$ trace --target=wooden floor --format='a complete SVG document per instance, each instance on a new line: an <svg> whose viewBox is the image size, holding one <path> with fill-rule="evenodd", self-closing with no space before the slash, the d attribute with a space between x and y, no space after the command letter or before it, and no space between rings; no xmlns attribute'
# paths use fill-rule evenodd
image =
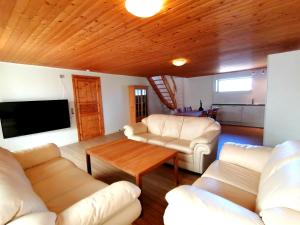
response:
<svg viewBox="0 0 300 225"><path fill-rule="evenodd" d="M164 165L153 172L143 177L143 207L144 213L143 217L137 220L133 225L163 225L163 215L167 204L165 200L165 194L175 187L173 172L173 167L166 165ZM114 134L94 139L84 142L72 144L61 148L63 157L67 158L74 162L78 166L84 170L86 170L85 149L97 145L109 142L113 140L124 138L123 133L116 133ZM263 131L263 129L232 126L222 126L222 133L220 137L219 151L224 142L231 141L242 143L257 144L261 144ZM98 160L92 159L92 170L94 177L109 184L117 181L124 180L135 182L134 178L115 168ZM200 175L184 170L179 170L180 180L180 184L192 184Z"/></svg>

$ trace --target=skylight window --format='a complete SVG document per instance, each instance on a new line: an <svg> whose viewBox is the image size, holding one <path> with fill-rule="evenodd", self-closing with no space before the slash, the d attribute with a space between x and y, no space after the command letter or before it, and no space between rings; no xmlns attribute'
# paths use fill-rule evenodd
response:
<svg viewBox="0 0 300 225"><path fill-rule="evenodd" d="M216 82L216 92L236 92L251 91L252 89L252 77L239 77L237 78L227 78L217 79Z"/></svg>

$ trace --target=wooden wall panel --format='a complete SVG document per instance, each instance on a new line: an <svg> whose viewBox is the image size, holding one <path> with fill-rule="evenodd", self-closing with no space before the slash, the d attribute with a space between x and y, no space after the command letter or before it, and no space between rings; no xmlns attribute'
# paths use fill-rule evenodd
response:
<svg viewBox="0 0 300 225"><path fill-rule="evenodd" d="M279 1L278 0L168 0L160 13L153 17L146 19L138 18L128 13L124 7L124 0L116 0L110 1L100 0L0 0L0 61L69 68L111 73L141 76L162 75L168 74L186 77L262 67L266 66L266 55L284 51L300 49L300 0ZM175 67L171 65L171 60L178 57L185 57L189 59L189 63L182 67Z"/></svg>

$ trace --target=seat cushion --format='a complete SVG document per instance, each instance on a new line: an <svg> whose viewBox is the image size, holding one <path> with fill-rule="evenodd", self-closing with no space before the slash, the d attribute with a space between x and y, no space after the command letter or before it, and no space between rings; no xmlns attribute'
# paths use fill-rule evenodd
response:
<svg viewBox="0 0 300 225"><path fill-rule="evenodd" d="M195 181L193 185L222 197L227 199L252 211L255 211L256 199L256 195L231 185L215 179L207 177L203 177Z"/></svg>
<svg viewBox="0 0 300 225"><path fill-rule="evenodd" d="M149 137L147 141L150 144L158 145L163 146L165 146L167 143L172 141L176 139L175 138L169 137L155 136L151 136L153 137Z"/></svg>
<svg viewBox="0 0 300 225"><path fill-rule="evenodd" d="M80 185L76 187L69 191L46 202L46 204L49 210L56 213L60 213L61 212L70 206L83 199L104 188L108 185L98 180L94 179Z"/></svg>
<svg viewBox="0 0 300 225"><path fill-rule="evenodd" d="M69 168L74 168L75 165L70 161L66 159L59 157L60 158L56 158L38 166L25 170L26 175L29 179L30 181L33 185L44 180L56 175L62 171L64 171Z"/></svg>
<svg viewBox="0 0 300 225"><path fill-rule="evenodd" d="M19 163L8 150L0 148L0 213L0 224L5 224L10 221L15 219L32 213L48 211L45 205L35 192L33 190L30 182L26 176L20 164Z"/></svg>
<svg viewBox="0 0 300 225"><path fill-rule="evenodd" d="M56 160L52 160L44 164L26 170L26 174L32 183L35 191L41 198L45 203L49 210L56 212L60 212L81 199L86 197L90 195L96 191L101 189L107 186L107 184L96 180L85 172L81 170L68 160L63 158L59 158Z"/></svg>
<svg viewBox="0 0 300 225"><path fill-rule="evenodd" d="M258 172L229 163L221 161L215 161L215 162L211 164L204 174L203 173L202 177L206 177L213 178L215 179L231 185L243 190L251 193L255 195L257 195L258 191L258 187L260 175Z"/></svg>
<svg viewBox="0 0 300 225"><path fill-rule="evenodd" d="M136 134L129 137L129 139L136 141L143 142L147 142L148 140L149 139L156 136L156 135L149 133L142 133L140 134Z"/></svg>
<svg viewBox="0 0 300 225"><path fill-rule="evenodd" d="M179 139L166 143L165 147L177 150L183 153L190 154L194 153L193 152L193 151L190 147L190 145L191 141L186 140L182 140Z"/></svg>

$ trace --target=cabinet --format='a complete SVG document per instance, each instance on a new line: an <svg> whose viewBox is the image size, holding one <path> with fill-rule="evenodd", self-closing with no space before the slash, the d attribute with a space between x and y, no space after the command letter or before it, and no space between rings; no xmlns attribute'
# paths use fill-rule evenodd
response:
<svg viewBox="0 0 300 225"><path fill-rule="evenodd" d="M144 118L148 116L148 86L133 85L128 87L129 93L129 101L130 119L130 123L133 124L139 122Z"/></svg>
<svg viewBox="0 0 300 225"><path fill-rule="evenodd" d="M264 117L265 107L264 105L238 104L231 104L233 105L225 104L227 105L222 104L218 105L219 104L214 104L213 107L218 107L219 109L217 119L220 122L224 124L240 125L247 126L255 127L259 127L263 128L264 126Z"/></svg>

